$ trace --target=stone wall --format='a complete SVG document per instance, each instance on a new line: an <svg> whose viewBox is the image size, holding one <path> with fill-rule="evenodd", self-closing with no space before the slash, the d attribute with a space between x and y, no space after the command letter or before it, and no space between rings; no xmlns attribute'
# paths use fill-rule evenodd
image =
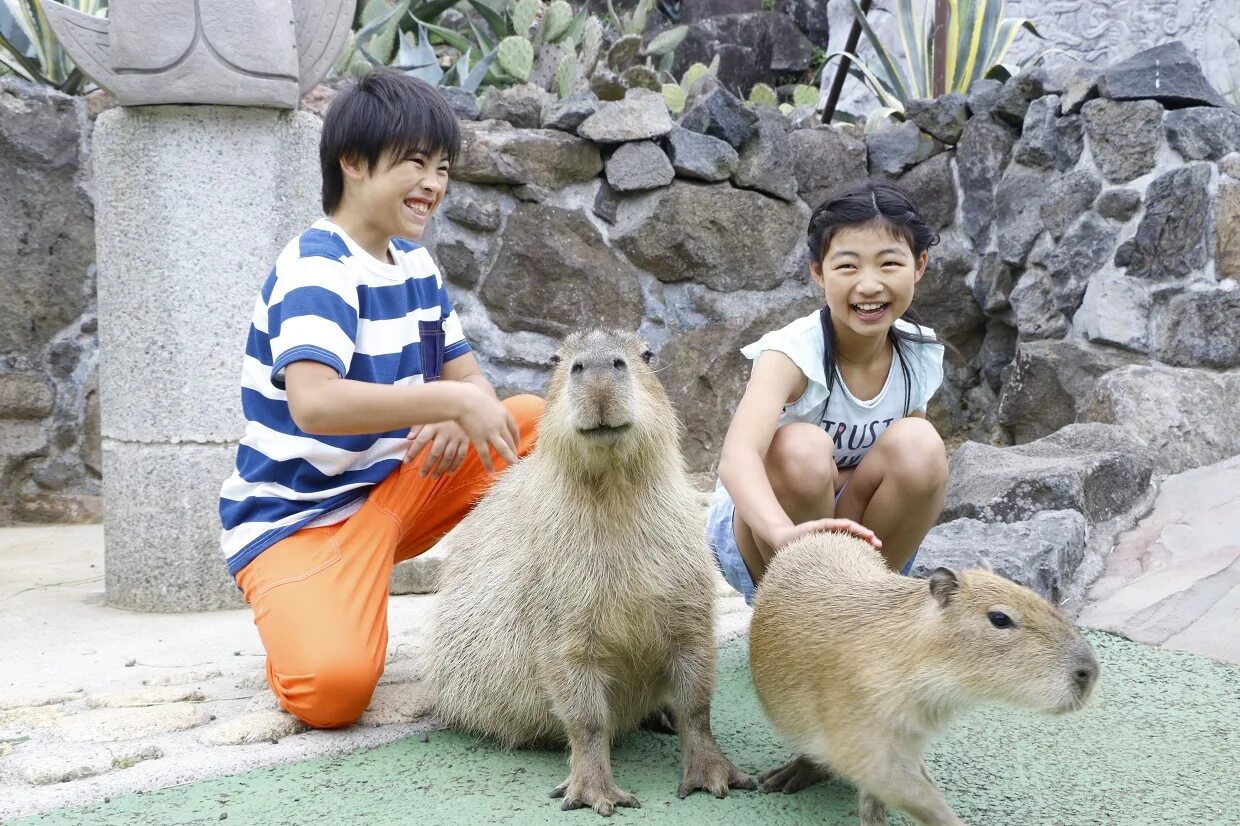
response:
<svg viewBox="0 0 1240 826"><path fill-rule="evenodd" d="M1228 370L1240 365L1240 116L1210 90L1187 51L1170 46L1102 71L1072 64L975 86L971 93L910 106L910 122L868 134L770 110L750 111L708 79L699 82L680 121L670 120L659 96L635 89L624 102L601 105L587 96L557 103L526 87L493 93L480 103L454 98L467 135L448 196L426 239L451 285L462 319L488 373L503 392L542 391L557 338L577 326L604 324L640 329L660 353L661 376L686 421L685 448L693 469L709 472L748 373L738 347L820 304L807 275L804 231L811 207L832 187L868 174L892 176L908 187L941 237L913 306L951 345L944 388L931 404L930 417L954 443L969 439L1000 445L1034 442L1077 420L1115 423L1152 446L1156 475L1240 453L1235 429L1215 421L1227 408L1198 401L1236 398L1240 384ZM0 259L0 270L21 302L1 305L0 432L9 520L76 518L92 512L54 504L85 502L98 490L98 412L91 409L94 338L90 203L79 184L80 134L89 133L85 104L6 85L0 105L33 117L0 117L2 185L25 187L0 203L20 205L0 243L31 239ZM1142 398L1156 401L1173 423L1146 409Z"/></svg>

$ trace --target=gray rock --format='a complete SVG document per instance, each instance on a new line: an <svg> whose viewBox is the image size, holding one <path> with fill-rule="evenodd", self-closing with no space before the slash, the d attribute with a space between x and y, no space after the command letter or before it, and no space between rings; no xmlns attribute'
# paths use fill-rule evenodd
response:
<svg viewBox="0 0 1240 826"><path fill-rule="evenodd" d="M1240 183L1224 180L1219 183L1214 212L1214 229L1216 240L1216 255L1215 262L1217 274L1220 279L1240 280Z"/></svg>
<svg viewBox="0 0 1240 826"><path fill-rule="evenodd" d="M759 11L747 13L722 15L692 22L685 38L677 49L672 73L679 78L691 63L709 64L715 56L719 56L718 79L728 89L748 90L757 82L770 82L774 74L799 74L807 70L812 56L813 45L788 17L775 11Z"/></svg>
<svg viewBox="0 0 1240 826"><path fill-rule="evenodd" d="M954 222L957 205L957 193L951 163L951 154L940 153L914 167L899 178L899 183L908 193L919 209L924 220L938 232Z"/></svg>
<svg viewBox="0 0 1240 826"><path fill-rule="evenodd" d="M813 43L824 44L828 43L830 31L830 22L826 4L815 0L775 0L775 10L789 16L797 26Z"/></svg>
<svg viewBox="0 0 1240 826"><path fill-rule="evenodd" d="M733 184L740 188L757 190L789 202L797 197L797 186L791 145L781 120L761 116L754 127L750 138L742 148L739 154L737 169L732 178Z"/></svg>
<svg viewBox="0 0 1240 826"><path fill-rule="evenodd" d="M995 208L995 187L1010 158L1015 140L1009 130L989 117L975 116L967 122L957 148L956 159L960 188L962 192L961 207L962 227L979 249L988 246Z"/></svg>
<svg viewBox="0 0 1240 826"><path fill-rule="evenodd" d="M997 524L964 518L938 525L923 539L911 576L927 578L936 567L944 567L958 571L980 568L993 571L1010 580L1030 588L1056 604L1062 599L1085 555L1088 527L1083 514L1071 509L1036 513L1031 519L1003 524Z"/></svg>
<svg viewBox="0 0 1240 826"><path fill-rule="evenodd" d="M444 276L451 284L470 289L476 286L481 278L482 270L488 256L480 252L462 239L453 239L439 242L436 246L435 257Z"/></svg>
<svg viewBox="0 0 1240 826"><path fill-rule="evenodd" d="M623 100L604 102L598 111L582 122L577 131L583 137L598 143L617 143L658 138L670 132L673 125L662 95L642 87L628 90Z"/></svg>
<svg viewBox="0 0 1240 826"><path fill-rule="evenodd" d="M1209 107L1194 107L1167 112L1164 121L1170 145L1186 160L1217 160L1240 148L1240 114L1234 110Z"/></svg>
<svg viewBox="0 0 1240 826"><path fill-rule="evenodd" d="M1034 340L1052 338L1061 338L1066 335L1070 327L1068 320L1056 304L1053 285L1049 276L1042 267L1029 267L1009 293L1013 317L1022 340Z"/></svg>
<svg viewBox="0 0 1240 826"><path fill-rule="evenodd" d="M535 129L540 127L544 108L551 103L552 97L545 90L530 84L518 84L508 87L491 87L482 101L479 116L481 120L499 120L507 122L518 128Z"/></svg>
<svg viewBox="0 0 1240 826"><path fill-rule="evenodd" d="M1104 217L1120 222L1124 222L1131 218L1140 207L1142 199L1141 194L1134 190L1119 188L1113 188L1100 193L1094 203L1094 210Z"/></svg>
<svg viewBox="0 0 1240 826"><path fill-rule="evenodd" d="M676 175L685 178L714 182L724 181L731 177L739 166L739 155L726 141L676 126L664 140L668 159Z"/></svg>
<svg viewBox="0 0 1240 826"><path fill-rule="evenodd" d="M1094 160L1108 182L1124 183L1153 170L1163 137L1163 107L1155 101L1145 100L1126 102L1099 99L1087 102L1081 110Z"/></svg>
<svg viewBox="0 0 1240 826"><path fill-rule="evenodd" d="M601 180L592 207L592 212L610 224L614 224L621 197L607 184L606 180Z"/></svg>
<svg viewBox="0 0 1240 826"><path fill-rule="evenodd" d="M1079 308L1090 277L1108 262L1113 252L1118 231L1114 225L1094 213L1087 212L1065 233L1047 259L1046 266L1056 307L1062 312L1070 316Z"/></svg>
<svg viewBox="0 0 1240 826"><path fill-rule="evenodd" d="M1175 107L1203 105L1221 107L1229 105L1207 81L1197 60L1182 41L1173 41L1150 48L1112 66L1103 73L1099 87L1101 96L1117 100L1153 99Z"/></svg>
<svg viewBox="0 0 1240 826"><path fill-rule="evenodd" d="M996 98L992 112L995 117L1018 129L1024 124L1028 107L1032 101L1043 96L1045 92L1040 76L1032 72L1021 72L1004 83Z"/></svg>
<svg viewBox="0 0 1240 826"><path fill-rule="evenodd" d="M984 334L985 320L968 284L968 276L976 265L976 254L956 235L950 234L943 237L940 244L931 249L926 272L917 285L913 307L923 322L934 329L939 337L945 338L969 357L976 351Z"/></svg>
<svg viewBox="0 0 1240 826"><path fill-rule="evenodd" d="M975 301L987 315L1001 313L1010 308L1009 297L1014 281L1012 268L994 252L988 252L982 257L973 285L972 290Z"/></svg>
<svg viewBox="0 0 1240 826"><path fill-rule="evenodd" d="M58 735L72 741L99 742L112 742L182 731L203 725L211 720L211 713L200 703L173 703L140 708L109 708L86 711L60 718L53 728Z"/></svg>
<svg viewBox="0 0 1240 826"><path fill-rule="evenodd" d="M0 419L40 420L52 414L55 388L46 376L35 373L0 373Z"/></svg>
<svg viewBox="0 0 1240 826"><path fill-rule="evenodd" d="M462 122L462 145L460 155L452 170L454 179L481 184L532 184L557 189L571 183L592 180L604 167L597 147L586 141L555 130L516 129L501 121Z"/></svg>
<svg viewBox="0 0 1240 826"><path fill-rule="evenodd" d="M497 326L506 331L528 330L559 338L583 326L604 326L635 330L642 321L644 304L636 272L608 246L592 223L579 212L541 204L520 203L508 218L504 244L479 293ZM538 273L537 279L531 279L530 273Z"/></svg>
<svg viewBox="0 0 1240 826"><path fill-rule="evenodd" d="M1196 163L1187 166L1175 168L1152 181L1146 191L1145 200L1146 207L1134 237L1122 243L1116 252L1115 264L1126 268L1129 276L1158 280L1170 280L1185 276L1206 264L1209 203L1208 185L1211 177L1210 164Z"/></svg>
<svg viewBox="0 0 1240 826"><path fill-rule="evenodd" d="M593 92L586 91L576 93L562 100L555 100L543 110L543 118L541 124L543 128L559 130L575 134L582 123L588 118L597 112L602 104Z"/></svg>
<svg viewBox="0 0 1240 826"><path fill-rule="evenodd" d="M1000 81L991 79L982 79L971 84L967 94L966 101L967 108L971 118L992 113L999 102L999 98L1003 85Z"/></svg>
<svg viewBox="0 0 1240 826"><path fill-rule="evenodd" d="M726 142L735 150L739 150L749 138L758 116L725 88L716 88L708 93L698 96L690 103L680 121L680 126L688 130L717 138Z"/></svg>
<svg viewBox="0 0 1240 826"><path fill-rule="evenodd" d="M1072 223L1094 203L1101 188L1101 184L1089 170L1082 169L1070 171L1052 180L1048 189L1048 198L1040 205L1040 216L1045 227L1054 239L1058 240Z"/></svg>
<svg viewBox="0 0 1240 826"><path fill-rule="evenodd" d="M1016 356L1018 335L1017 330L1001 320L991 319L987 324L986 332L980 353L981 373L993 390L998 391L1002 385L1005 372Z"/></svg>
<svg viewBox="0 0 1240 826"><path fill-rule="evenodd" d="M936 152L934 140L922 133L915 123L906 122L894 127L867 134L865 138L870 173L891 176L899 176L906 170L927 159Z"/></svg>
<svg viewBox="0 0 1240 826"><path fill-rule="evenodd" d="M441 206L441 212L453 221L468 228L482 232L493 232L499 229L501 222L501 213L499 205L494 199L494 195L486 190L454 179ZM457 173L453 170L454 178Z"/></svg>
<svg viewBox="0 0 1240 826"><path fill-rule="evenodd" d="M924 132L945 144L954 145L960 140L968 115L965 96L957 91L935 99L912 99L905 103L905 117L917 125Z"/></svg>
<svg viewBox="0 0 1240 826"><path fill-rule="evenodd" d="M1109 266L1104 268L1090 279L1080 308L1073 319L1074 326L1085 334L1090 341L1114 345L1140 353L1149 353L1149 323L1151 303L1151 287L1149 282L1131 278Z"/></svg>
<svg viewBox="0 0 1240 826"><path fill-rule="evenodd" d="M1100 376L1080 413L1081 420L1113 424L1145 442L1154 452L1156 473L1175 474L1197 467L1209 465L1240 453L1240 428L1235 427L1235 411L1240 408L1240 372L1220 373L1152 364L1127 366Z"/></svg>
<svg viewBox="0 0 1240 826"><path fill-rule="evenodd" d="M762 0L682 0L680 7L680 17L679 22L687 24L713 17L731 14L739 14L764 11Z"/></svg>
<svg viewBox="0 0 1240 826"><path fill-rule="evenodd" d="M446 561L446 554L441 550L444 546L441 542L428 551L417 556L400 562L394 565L389 580L389 593L393 595L420 594L435 593L438 589L439 578Z"/></svg>
<svg viewBox="0 0 1240 826"><path fill-rule="evenodd" d="M650 141L624 143L606 160L605 167L607 182L614 191L621 192L652 189L670 184L675 175L672 165L664 151L656 144Z"/></svg>
<svg viewBox="0 0 1240 826"><path fill-rule="evenodd" d="M447 101L454 114L461 120L478 120L481 110L476 94L460 87L446 86L436 87L440 93Z"/></svg>
<svg viewBox="0 0 1240 826"><path fill-rule="evenodd" d="M1240 291L1233 282L1227 282L1227 286L1197 285L1174 296L1155 310L1152 325L1153 351L1158 360L1174 366L1224 368L1240 367Z"/></svg>
<svg viewBox="0 0 1240 826"><path fill-rule="evenodd" d="M1102 73L1101 69L1085 64L1078 64L1066 80L1061 94L1060 105L1061 114L1068 115L1078 113L1086 102L1098 97L1098 86Z"/></svg>
<svg viewBox="0 0 1240 826"><path fill-rule="evenodd" d="M866 177L867 171L865 145L830 125L808 129L799 129L788 134L788 141L791 146L798 193L811 208L817 207L828 194L844 185Z"/></svg>
<svg viewBox="0 0 1240 826"><path fill-rule="evenodd" d="M1059 98L1054 95L1049 95L1029 103L1025 118L1022 136L1015 146L1013 157L1017 161L1033 168L1067 170L1076 165L1083 151L1083 124L1079 116L1059 117L1058 112Z"/></svg>
<svg viewBox="0 0 1240 826"><path fill-rule="evenodd" d="M1050 510L1076 510L1091 524L1098 524L1125 512L1144 496L1151 476L1154 456L1146 445L1117 426L1095 423L1071 424L1035 442L999 448L968 441L957 450L950 462L949 483L941 521L968 517L988 522L1020 522Z"/></svg>
<svg viewBox="0 0 1240 826"><path fill-rule="evenodd" d="M664 282L692 280L717 290L770 289L790 274L785 259L802 246L808 214L804 207L770 199L756 192L735 189L727 185L706 185L677 180L670 187L626 198L619 206L611 240L631 261Z"/></svg>
<svg viewBox="0 0 1240 826"><path fill-rule="evenodd" d="M1096 346L1073 340L1020 341L1010 374L1005 379L998 407L998 421L1014 443L1025 443L1039 439L1077 420L1078 411L1082 408L1099 377L1112 370L1136 362L1136 356L1107 347Z"/></svg>
<svg viewBox="0 0 1240 826"><path fill-rule="evenodd" d="M683 444L687 465L691 471L713 471L726 432L737 402L743 393L749 370L749 363L740 353L740 348L793 319L806 315L821 305L821 297L803 293L775 290L760 294L762 310L755 315L754 303L748 302L731 318L672 336L657 355L660 378L682 421L694 423L684 432Z"/></svg>
<svg viewBox="0 0 1240 826"><path fill-rule="evenodd" d="M237 717L201 731L197 738L200 743L211 746L269 743L306 731L307 726L292 715L278 709L265 708L253 710L248 710Z"/></svg>
<svg viewBox="0 0 1240 826"><path fill-rule="evenodd" d="M1015 265L1022 265L1043 229L1041 218L1041 206L1048 201L1048 189L1044 175L1009 171L1000 181L995 192L995 214L998 251L1004 260Z"/></svg>
<svg viewBox="0 0 1240 826"><path fill-rule="evenodd" d="M1225 156L1219 163L1219 168L1223 175L1227 176L1235 180L1240 180L1240 151L1235 151Z"/></svg>

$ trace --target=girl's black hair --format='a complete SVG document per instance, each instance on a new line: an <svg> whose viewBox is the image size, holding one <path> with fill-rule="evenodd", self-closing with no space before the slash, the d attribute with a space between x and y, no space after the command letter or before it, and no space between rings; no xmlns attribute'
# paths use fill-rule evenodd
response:
<svg viewBox="0 0 1240 826"><path fill-rule="evenodd" d="M828 196L813 212L809 225L807 242L811 261L821 266L822 258L835 234L842 229L876 225L908 245L916 258L939 241L939 237L925 222L909 196L893 182L883 179L870 179L851 185ZM912 379L907 361L907 347L911 344L943 344L935 338L899 329L894 324L889 328L888 335L905 380L905 416L910 413ZM828 392L833 389L838 370L836 359L837 343L829 309L825 304L819 314L825 343L823 360ZM920 322L910 308L900 317L921 327Z"/></svg>
<svg viewBox="0 0 1240 826"><path fill-rule="evenodd" d="M420 153L444 152L450 164L455 162L460 149L461 135L458 120L446 100L436 88L423 81L396 70L379 68L360 78L333 100L324 119L320 143L320 158L322 177L322 204L325 213L330 215L338 208L343 194L344 184L340 158L351 157L363 161L368 169L375 170L385 152L398 160Z"/></svg>

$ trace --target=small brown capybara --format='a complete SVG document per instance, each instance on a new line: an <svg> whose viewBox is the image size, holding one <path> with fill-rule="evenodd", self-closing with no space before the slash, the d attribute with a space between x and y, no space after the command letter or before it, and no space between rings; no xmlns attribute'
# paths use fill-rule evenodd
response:
<svg viewBox="0 0 1240 826"><path fill-rule="evenodd" d="M754 685L768 718L798 756L793 761L762 776L765 791L793 791L813 781L821 766L858 786L860 819L863 826L886 824L886 806L901 809L925 826L963 825L927 772L922 754L929 739L978 702L997 701L1048 713L1075 711L1087 702L1100 670L1090 645L1058 611L1035 592L988 571L936 569L928 580L903 577L889 570L878 552L865 541L840 533L807 535L778 552L756 592L750 634L750 664Z"/></svg>
<svg viewBox="0 0 1240 826"><path fill-rule="evenodd" d="M722 753L710 730L710 705L715 669L714 602L716 573L705 540L699 503L684 471L678 418L649 364L654 354L631 333L597 332L571 335L560 348L535 451L505 473L445 541L448 553L425 655L428 700L440 718L457 727L489 735L509 746L567 742L571 752L569 778L551 793L564 799L564 810L588 806L606 816L617 806L639 806L638 801L614 783L610 759L613 740L665 705L672 710L681 740L683 776L678 795L704 788L721 798L730 787L756 788Z"/></svg>

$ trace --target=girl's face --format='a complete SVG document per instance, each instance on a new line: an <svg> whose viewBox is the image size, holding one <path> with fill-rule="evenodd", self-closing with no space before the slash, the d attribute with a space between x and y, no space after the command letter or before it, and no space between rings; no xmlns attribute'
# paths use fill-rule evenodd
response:
<svg viewBox="0 0 1240 826"><path fill-rule="evenodd" d="M816 282L823 288L826 301L838 334L846 330L861 336L886 336L888 330L909 307L913 298L915 285L924 273L928 258L928 252L916 257L906 242L879 227L864 226L844 228L836 232L822 256L821 263L811 263L811 272Z"/></svg>

